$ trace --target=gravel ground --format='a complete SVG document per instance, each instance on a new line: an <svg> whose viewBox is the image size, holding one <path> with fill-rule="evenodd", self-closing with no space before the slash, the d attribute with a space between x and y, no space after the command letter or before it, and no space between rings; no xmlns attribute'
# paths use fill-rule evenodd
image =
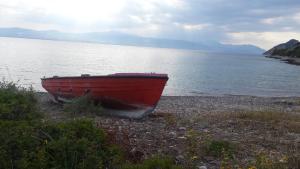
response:
<svg viewBox="0 0 300 169"><path fill-rule="evenodd" d="M294 97L264 97L244 96L226 95L224 96L168 96L162 97L157 108L157 111L161 111L173 113L180 114L188 116L195 114L199 114L211 112L228 112L251 111L260 111L265 110L271 111L296 112L300 110L300 104L299 102L300 98Z"/></svg>
<svg viewBox="0 0 300 169"><path fill-rule="evenodd" d="M239 164L243 165L254 159L255 155L260 152L265 152L279 158L286 154L298 154L300 149L300 135L299 130L291 132L287 125L279 122L273 123L255 120L238 119L230 116L231 114L258 111L277 112L300 115L300 98L292 97L261 97L224 95L226 96L163 96L153 114L141 120L134 120L102 116L88 116L93 118L97 126L105 129L109 134L111 141L122 146L127 153L129 159L140 160L148 157L154 154L166 154L175 158L178 163L185 165L189 165L192 163L198 166L205 166L208 168L218 168L221 164L222 159L205 154L201 145L206 140L210 139L217 140L224 140L228 141L237 147L238 152L234 154ZM50 102L47 94L43 93L38 93L40 104L42 109L50 120L64 120L71 117L67 112L62 111L62 107ZM197 145L193 147L189 146L191 141L196 141ZM197 149L197 153L191 157L191 154L195 153L192 149ZM191 133L197 134L191 137Z"/></svg>

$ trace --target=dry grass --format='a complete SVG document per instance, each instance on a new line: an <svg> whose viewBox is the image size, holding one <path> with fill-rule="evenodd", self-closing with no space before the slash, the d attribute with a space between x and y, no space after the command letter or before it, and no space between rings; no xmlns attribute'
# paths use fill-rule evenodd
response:
<svg viewBox="0 0 300 169"><path fill-rule="evenodd" d="M166 112L157 112L153 114L148 115L150 116L148 117L155 118L162 118L164 119L167 126L169 127L176 126L177 122L178 119L176 118L174 114Z"/></svg>
<svg viewBox="0 0 300 169"><path fill-rule="evenodd" d="M286 128L289 132L300 133L300 114L292 113L281 112L261 111L252 111L250 112L244 112L226 113L222 115L221 115L223 119L237 119L253 121L257 121L271 124L275 126L276 127L282 127Z"/></svg>
<svg viewBox="0 0 300 169"><path fill-rule="evenodd" d="M288 131L296 133L300 133L300 122L288 121L289 122L285 122L284 121L283 126L288 129Z"/></svg>
<svg viewBox="0 0 300 169"><path fill-rule="evenodd" d="M232 114L236 117L241 119L256 120L260 121L267 122L285 121L289 121L300 122L300 115L298 114L291 113L277 112L259 111L255 111L251 112L244 112Z"/></svg>

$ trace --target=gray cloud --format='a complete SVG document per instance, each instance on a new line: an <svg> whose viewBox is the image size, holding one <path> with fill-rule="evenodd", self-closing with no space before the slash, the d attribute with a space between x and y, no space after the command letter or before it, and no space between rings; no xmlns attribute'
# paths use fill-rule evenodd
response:
<svg viewBox="0 0 300 169"><path fill-rule="evenodd" d="M277 41L271 39L267 39L271 32L284 34L288 31L288 35L300 36L298 29L300 25L300 0L209 0L151 0L147 1L131 0L127 0L121 10L110 20L102 20L100 19L88 24L79 22L70 18L52 12L47 11L42 8L32 7L17 3L12 5L0 0L0 27L15 26L21 26L33 28L37 25L45 25L41 28L57 29L64 30L85 32L90 31L118 31L145 36L151 36L165 38L190 40L195 41L218 41L230 43L252 43L267 48L273 43L277 43ZM264 35L267 46L262 43L258 43L252 36L248 42L246 37L254 34ZM236 36L243 36L242 40ZM262 36L258 39L262 41Z"/></svg>

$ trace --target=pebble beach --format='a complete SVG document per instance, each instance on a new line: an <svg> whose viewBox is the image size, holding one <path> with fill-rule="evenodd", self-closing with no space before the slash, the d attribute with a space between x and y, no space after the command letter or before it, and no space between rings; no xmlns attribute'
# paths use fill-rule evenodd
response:
<svg viewBox="0 0 300 169"><path fill-rule="evenodd" d="M234 157L241 166L250 164L259 153L264 153L275 159L279 159L291 154L299 158L300 138L300 98L296 97L266 97L244 96L227 95L219 96L162 96L157 107L153 113L143 119L137 120L95 115L71 115L63 111L62 107L53 103L49 100L49 96L45 93L38 93L39 103L47 119L56 121L65 120L71 118L79 118L88 116L94 120L97 127L105 129L111 137L111 141L123 147L127 153L129 158L139 160L144 159L157 154L166 154L174 158L178 164L184 165L188 165L192 164L203 168L218 168L221 166L223 159L210 154L204 151L207 140L220 140L228 142L235 147ZM192 145L193 141L198 144Z"/></svg>

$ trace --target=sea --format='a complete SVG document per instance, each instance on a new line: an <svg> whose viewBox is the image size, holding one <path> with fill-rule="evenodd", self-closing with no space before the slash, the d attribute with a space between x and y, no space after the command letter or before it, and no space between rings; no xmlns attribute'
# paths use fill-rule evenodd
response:
<svg viewBox="0 0 300 169"><path fill-rule="evenodd" d="M22 86L27 87L31 86L37 91L45 91L41 85L41 78L55 76L75 76L83 74L98 75L102 75L111 74L119 72L145 72L168 73L169 80L162 95L175 96L204 96L208 95L212 96L229 95L245 95L271 97L277 97L300 96L300 66L291 65L275 59L265 57L261 55L245 54L230 54L192 50L173 49L146 47L128 46L103 44L44 40L13 38L0 37L0 76L1 80L12 81Z"/></svg>

